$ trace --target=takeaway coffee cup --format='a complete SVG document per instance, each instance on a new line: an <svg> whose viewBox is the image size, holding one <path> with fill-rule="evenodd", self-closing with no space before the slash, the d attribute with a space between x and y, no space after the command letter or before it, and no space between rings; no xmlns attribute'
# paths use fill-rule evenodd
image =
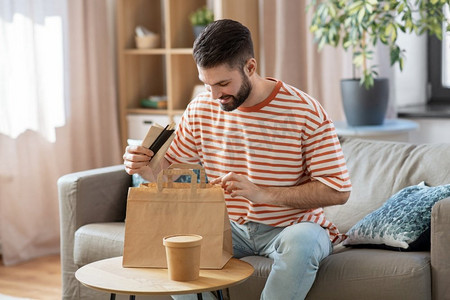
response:
<svg viewBox="0 0 450 300"><path fill-rule="evenodd" d="M178 235L171 235L163 238L163 245L165 246L169 277L171 280L178 281L190 281L198 279L200 266L200 259L202 236L191 234L182 234Z"/></svg>

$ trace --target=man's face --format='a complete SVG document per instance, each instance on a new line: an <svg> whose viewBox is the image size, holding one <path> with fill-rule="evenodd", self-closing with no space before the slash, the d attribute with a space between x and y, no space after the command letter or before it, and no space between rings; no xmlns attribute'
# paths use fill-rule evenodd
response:
<svg viewBox="0 0 450 300"><path fill-rule="evenodd" d="M250 94L252 88L250 80L246 74L238 68L231 69L226 65L225 64L215 67L206 69L198 67L199 76L200 80L204 83L207 90L211 93L213 98L219 101L221 108L225 111L230 111L234 110L243 104Z"/></svg>

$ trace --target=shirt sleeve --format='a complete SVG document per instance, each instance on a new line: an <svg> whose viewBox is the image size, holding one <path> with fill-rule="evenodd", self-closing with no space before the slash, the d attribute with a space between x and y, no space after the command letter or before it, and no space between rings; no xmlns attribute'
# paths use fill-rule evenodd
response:
<svg viewBox="0 0 450 300"><path fill-rule="evenodd" d="M351 191L351 184L350 177L342 149L333 123L329 120L325 120L319 125L309 137L306 142L306 153L308 153L307 165L307 169L312 179L317 180L338 191Z"/></svg>
<svg viewBox="0 0 450 300"><path fill-rule="evenodd" d="M175 133L175 137L165 155L165 157L169 163L181 163L198 164L200 163L200 159L195 142L194 136L190 122L189 112L190 110L189 105L183 115L178 125Z"/></svg>

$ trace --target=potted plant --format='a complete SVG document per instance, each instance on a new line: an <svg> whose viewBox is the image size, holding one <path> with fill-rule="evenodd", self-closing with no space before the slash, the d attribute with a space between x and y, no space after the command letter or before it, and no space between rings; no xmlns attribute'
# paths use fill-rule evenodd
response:
<svg viewBox="0 0 450 300"><path fill-rule="evenodd" d="M210 23L214 21L214 15L212 11L205 6L198 9L197 10L190 14L189 19L193 28L193 30L195 38L199 35L204 28Z"/></svg>
<svg viewBox="0 0 450 300"><path fill-rule="evenodd" d="M374 48L379 41L389 47L391 65L397 64L403 70L405 50L400 48L397 41L397 37L400 31L406 33L413 33L420 35L427 32L440 38L442 37L442 25L445 20L443 8L450 1L446 0L388 0L384 1L372 0L312 0L308 6L313 12L310 28L318 45L319 51L326 44L336 47L341 46L346 50L350 48L352 52L354 71L353 78L349 80L341 80L341 89L345 113L347 118L347 123L352 126L363 125L379 125L383 123L386 111L388 99L388 80L384 78L378 78L376 67L372 62L374 55ZM369 114L365 118L359 111L355 111L356 104L363 106L368 106ZM359 72L359 79L355 74L355 67ZM350 116L351 112L356 112L357 116ZM384 103L374 103L377 99ZM357 95L364 98L357 100ZM347 103L348 99L351 103Z"/></svg>

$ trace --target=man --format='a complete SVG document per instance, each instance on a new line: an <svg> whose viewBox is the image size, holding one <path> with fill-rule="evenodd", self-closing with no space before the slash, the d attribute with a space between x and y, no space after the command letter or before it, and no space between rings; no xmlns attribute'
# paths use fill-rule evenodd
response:
<svg viewBox="0 0 450 300"><path fill-rule="evenodd" d="M322 207L346 203L349 196L351 185L343 154L333 124L319 103L303 92L278 80L260 77L256 72L257 64L253 52L253 46L249 30L240 23L230 20L218 20L209 25L194 42L194 56L198 69L200 79L205 85L207 92L199 95L189 104L182 118L173 141L160 168L166 168L173 163L202 163L211 184L221 184L224 189L227 207L232 227L234 257L238 258L250 255L258 255L274 258L273 266L260 299L301 299L305 298L314 281L320 261L332 252L332 243L340 242L341 236L334 225L325 218ZM150 150L137 146L129 146L123 156L128 174L138 174L151 181L159 170L152 170L147 166L153 154Z"/></svg>

